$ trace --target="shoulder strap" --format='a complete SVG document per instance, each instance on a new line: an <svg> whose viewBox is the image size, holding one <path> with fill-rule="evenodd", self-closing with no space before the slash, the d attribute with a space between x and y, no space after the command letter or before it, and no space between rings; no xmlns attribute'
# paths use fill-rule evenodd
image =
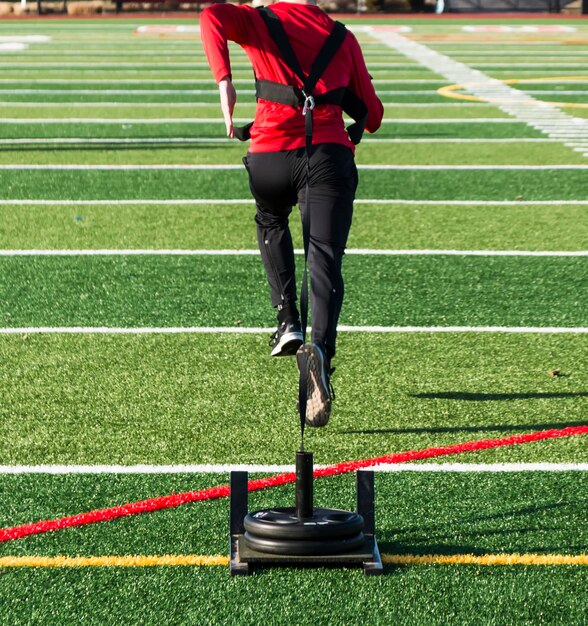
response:
<svg viewBox="0 0 588 626"><path fill-rule="evenodd" d="M306 94L311 94L314 88L345 39L347 30L343 24L337 21L314 61L308 76L305 75L288 39L282 24L276 14L268 7L260 7L258 10L279 50L285 62L292 71L299 77L303 84L303 89Z"/></svg>
<svg viewBox="0 0 588 626"><path fill-rule="evenodd" d="M288 66L300 79L304 83L306 77L292 48L282 24L276 14L268 7L259 7L258 10L281 54L284 61Z"/></svg>
<svg viewBox="0 0 588 626"><path fill-rule="evenodd" d="M317 82L321 78L329 64L341 46L347 34L347 30L344 25L336 21L334 26L314 61L309 74L307 78L304 82L305 92L310 94L314 89Z"/></svg>
<svg viewBox="0 0 588 626"><path fill-rule="evenodd" d="M303 85L302 91L298 88L291 85L285 85L271 81L256 79L256 96L260 98L294 107L303 106L306 94L311 95L314 88L345 39L348 31L343 24L337 21L314 61L308 76L304 74L289 41L282 24L276 14L268 7L260 7L258 10L286 64L299 78ZM353 144L359 144L364 130L367 117L367 109L365 103L348 89L340 88L315 97L316 104L337 104L356 121L347 129ZM246 126L235 129L235 136L242 141L249 139L251 123Z"/></svg>

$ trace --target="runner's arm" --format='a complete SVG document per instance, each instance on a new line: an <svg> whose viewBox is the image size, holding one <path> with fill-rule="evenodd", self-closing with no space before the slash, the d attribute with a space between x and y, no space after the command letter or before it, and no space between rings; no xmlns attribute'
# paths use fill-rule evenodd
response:
<svg viewBox="0 0 588 626"><path fill-rule="evenodd" d="M240 7L228 4L217 4L209 7L202 13L200 24L202 44L207 57L208 62L219 88L221 109L225 123L227 136L234 137L234 130L232 118L234 109L237 99L237 94L232 82L230 59L228 47L228 40L244 44L247 32L251 32L250 11L245 7Z"/></svg>
<svg viewBox="0 0 588 626"><path fill-rule="evenodd" d="M234 128L232 119L235 105L237 100L237 94L230 77L227 77L218 83L220 97L221 109L226 127L227 137L234 138Z"/></svg>
<svg viewBox="0 0 588 626"><path fill-rule="evenodd" d="M245 5L239 6L228 4L215 4L205 9L201 15L200 24L201 40L210 67L217 83L226 78L231 76L231 69L228 46L228 40L241 44L247 43L247 37L255 28L251 13L254 9Z"/></svg>
<svg viewBox="0 0 588 626"><path fill-rule="evenodd" d="M352 66L351 78L349 88L352 92L363 100L368 110L366 129L369 133L373 133L380 127L384 110L381 102L376 94L371 78L367 69L361 48L355 37L351 32L347 36L350 41L349 45L351 50Z"/></svg>

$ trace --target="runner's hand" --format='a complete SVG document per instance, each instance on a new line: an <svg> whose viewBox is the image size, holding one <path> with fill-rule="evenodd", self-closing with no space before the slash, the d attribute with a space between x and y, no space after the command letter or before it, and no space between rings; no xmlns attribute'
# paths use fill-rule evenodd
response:
<svg viewBox="0 0 588 626"><path fill-rule="evenodd" d="M234 136L234 130L232 118L234 109L237 99L237 94L230 77L227 77L219 82L218 86L219 88L221 108L223 115L226 127L227 136L233 138Z"/></svg>

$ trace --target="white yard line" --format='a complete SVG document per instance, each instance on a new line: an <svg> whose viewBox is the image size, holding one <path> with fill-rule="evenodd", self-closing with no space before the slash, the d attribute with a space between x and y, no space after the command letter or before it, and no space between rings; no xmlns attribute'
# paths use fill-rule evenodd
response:
<svg viewBox="0 0 588 626"><path fill-rule="evenodd" d="M93 69L111 69L164 68L175 68L202 69L198 71L206 74L208 79L212 76L208 63L204 61L191 61L181 62L175 61L163 62L156 59L167 56L165 54L152 52L150 56L154 61L148 62L132 62L120 63L114 57L112 61L71 62L67 61L65 56L59 56L63 61L54 61L32 62L18 60L12 63L0 63L0 69L8 69L12 70L40 68L44 70L50 69L65 70L70 68ZM0 82L56 82L60 83L75 82L108 82L109 78L99 79L88 78L74 79L46 78L35 78L29 79L25 78L16 79L8 78L1 78ZM247 70L251 71L251 64L235 62L231 64L232 69ZM192 79L155 79L156 82L196 82ZM130 79L130 82L153 82L153 80L145 79ZM122 52L118 55L118 59L129 56L128 52ZM125 82L124 79L113 79L113 82ZM105 55L92 55L92 57L102 57ZM189 56L185 51L181 56Z"/></svg>
<svg viewBox="0 0 588 626"><path fill-rule="evenodd" d="M567 54L569 51L569 44L565 44L565 40L560 40L554 39L548 42L544 41L523 40L519 40L515 42L504 42L490 39L486 40L480 39L475 40L451 41L439 41L435 42L434 46L471 46L478 52L480 47L490 46L494 49L499 46L501 49L518 50L519 45L522 50L528 53L530 51L523 49L535 46L540 46L539 50L549 52L553 46L565 46Z"/></svg>
<svg viewBox="0 0 588 626"><path fill-rule="evenodd" d="M514 137L500 138L461 138L457 137L451 138L426 137L422 138L377 138L367 137L362 139L362 143L412 143L416 144L421 143L457 143L461 144L466 143L554 143L560 143L559 139L543 137L537 138L518 138Z"/></svg>
<svg viewBox="0 0 588 626"><path fill-rule="evenodd" d="M64 145L105 144L120 145L133 144L139 145L160 144L223 144L230 143L237 146L234 139L226 138L216 138L190 137L182 138L174 137L152 138L101 138L97 137L81 138L34 138L0 139L0 145L19 145L24 144L45 145ZM441 138L436 137L422 138L379 138L367 137L362 139L363 144L377 143L406 144L453 143L498 143L561 143L561 139L544 137L536 138Z"/></svg>
<svg viewBox="0 0 588 626"><path fill-rule="evenodd" d="M190 90L158 89L139 89L135 90L117 89L12 89L0 89L0 94L9 95L135 95L139 96L146 95L213 95L218 97L218 89L194 89ZM255 95L255 91L240 89L239 95ZM431 94L431 91L425 91L424 93ZM389 92L397 94L399 92Z"/></svg>
<svg viewBox="0 0 588 626"><path fill-rule="evenodd" d="M5 327L0 329L0 335L62 334L138 335L159 334L263 334L275 332L275 327L134 327ZM520 334L588 334L588 327L515 327L493 326L353 326L341 325L336 329L340 332L375 333L497 333Z"/></svg>
<svg viewBox="0 0 588 626"><path fill-rule="evenodd" d="M483 57L506 56L510 58L514 55L513 54L512 50L507 50L480 51L450 50L445 50L445 54L453 56ZM548 60L554 56L569 56L570 58L574 58L578 56L588 56L588 51L575 51L571 52L566 50L562 51L537 51L537 53L526 51L520 56L533 56L533 58L541 58Z"/></svg>
<svg viewBox="0 0 588 626"><path fill-rule="evenodd" d="M245 171L241 164L186 164L164 165L145 164L141 165L71 164L0 164L0 171L7 170L39 170L46 171L50 170L75 171L140 171L144 170L157 171L179 170L196 171L221 171L230 170ZM363 165L359 164L357 170L390 171L401 171L405 170L414 171L493 171L497 170L516 171L582 170L588 170L588 164L522 165L419 165L405 164Z"/></svg>
<svg viewBox="0 0 588 626"><path fill-rule="evenodd" d="M0 35L0 43L10 43L14 42L19 43L48 43L52 41L52 37L45 35Z"/></svg>
<svg viewBox="0 0 588 626"><path fill-rule="evenodd" d="M0 101L0 105L8 107L24 108L77 108L158 108L164 109L173 108L216 107L220 106L215 102L144 102L106 102L102 101L92 102L42 102L20 101ZM415 103L384 101L383 103L384 107L414 108L468 108L484 106L483 104L476 102L461 102L423 103ZM257 105L253 102L238 105L241 107L249 106L253 111Z"/></svg>
<svg viewBox="0 0 588 626"><path fill-rule="evenodd" d="M58 109L81 108L130 108L134 109L143 108L160 108L163 110L171 108L186 108L207 107L218 108L218 102L129 102L121 101L117 102L113 101L106 102L102 101L90 102L43 102L21 101L0 101L0 105L4 107L27 108L35 109L42 108L54 108ZM250 106L253 112L256 106L255 102L250 102L239 106ZM470 106L479 106L479 103L460 103L456 102L453 106L466 104ZM442 104L442 106L452 106L448 105Z"/></svg>
<svg viewBox="0 0 588 626"><path fill-rule="evenodd" d="M255 249L131 249L0 249L0 257L31 256L147 256L258 256L260 251ZM500 257L584 257L588 256L588 251L530 251L508 250L466 250L444 249L367 249L351 248L346 250L346 255L359 256L461 256ZM295 254L302 255L304 249L295 249Z"/></svg>
<svg viewBox="0 0 588 626"><path fill-rule="evenodd" d="M526 463L523 462L519 463L474 464L462 463L428 463L424 464L408 463L384 464L373 466L371 469L382 472L434 472L465 473L469 472L476 473L532 472L556 472L579 471L588 471L588 463L554 463L544 462Z"/></svg>
<svg viewBox="0 0 588 626"><path fill-rule="evenodd" d="M565 90L543 89L523 89L521 85L518 93L523 93L527 95L553 95L560 96L565 95L581 95L585 96L588 95L588 90ZM542 106L541 101L536 100L536 106ZM481 104L493 104L490 102L481 102ZM551 106L548 103L543 103L547 106ZM572 119L585 119L583 118L574 118Z"/></svg>
<svg viewBox="0 0 588 626"><path fill-rule="evenodd" d="M338 327L338 331L345 332L392 333L499 333L519 334L523 333L546 334L583 334L588 333L588 327L515 327L493 326L408 326L401 327L391 326L363 326L359 327L342 325Z"/></svg>
<svg viewBox="0 0 588 626"><path fill-rule="evenodd" d="M561 200L557 199L543 200L429 200L397 199L355 199L354 204L369 204L430 206L444 205L451 206L557 206L588 206L588 200Z"/></svg>
<svg viewBox="0 0 588 626"><path fill-rule="evenodd" d="M426 46L396 33L373 29L372 36L408 58L437 73L453 83L461 85L467 92L485 100L494 101L502 111L544 133L553 138L554 125L560 130L566 128L574 132L575 138L588 137L588 119L575 117L549 104L535 100L529 93L512 88L498 79L489 77L480 71L433 50ZM568 145L562 137L562 143Z"/></svg>
<svg viewBox="0 0 588 626"><path fill-rule="evenodd" d="M157 53L156 57L152 52L152 61L119 63L115 61L79 62L63 62L47 61L31 63L24 62L6 63L0 63L0 69L29 69L33 70L38 68L62 70L73 69L110 69L117 70L146 68L156 71L160 68L167 69L193 69L202 68L202 72L211 75L207 62L189 61L180 62L176 61L162 61L158 59L166 54ZM557 70L565 68L575 68L585 70L586 64L569 61L551 61L547 63L543 61L533 62L518 62L506 63L478 60L469 64L473 67L486 68L536 68L542 71L552 69ZM422 67L404 62L379 62L373 63L368 61L369 69L391 69L411 71L426 71ZM230 65L234 69L246 69L250 70L251 66L246 63L235 63ZM120 56L127 56L123 52ZM435 82L439 82L438 78Z"/></svg>
<svg viewBox="0 0 588 626"><path fill-rule="evenodd" d="M56 95L124 95L128 96L159 95L209 95L218 97L218 89L136 89L132 90L120 89L0 89L0 95L43 95L47 96ZM434 89L422 90L388 90L378 89L378 96L386 96L421 95L436 96L438 92ZM520 94L526 95L533 94L556 95L586 95L587 91L569 90L525 90L513 90ZM255 90L239 88L239 95L255 96ZM498 79L493 79L497 84L506 86ZM389 81L391 85L395 81ZM216 104L216 100L210 103Z"/></svg>
<svg viewBox="0 0 588 626"><path fill-rule="evenodd" d="M250 199L219 199L212 198L208 199L91 199L87 200L59 199L0 199L0 206L97 206L106 205L147 206L202 205L206 206L215 205L253 205L254 201ZM437 206L441 205L446 206L588 206L588 200L562 200L558 199L542 200L427 200L401 199L359 199L354 200L354 204L368 204L398 206Z"/></svg>
<svg viewBox="0 0 588 626"><path fill-rule="evenodd" d="M489 62L484 62L476 61L468 63L471 67L484 68L492 69L493 68L536 68L541 71L553 69L557 70L563 68L578 68L585 70L587 64L562 61L552 62L545 63L545 61L531 62L515 62L511 63Z"/></svg>
<svg viewBox="0 0 588 626"><path fill-rule="evenodd" d="M193 41L177 41L177 45L161 45L166 42L143 42L143 45L135 45L122 42L116 44L116 52L108 52L105 45L88 45L80 41L76 42L75 52L72 52L72 47L63 40L59 40L43 50L36 47L19 57L28 59L38 57L44 59L49 57L78 59L88 57L115 57L119 59L123 57L145 57L150 59L171 56L181 56L193 60L200 60L205 59L204 52L195 47ZM402 59L402 56L392 53L380 44L371 44L373 47L365 51L364 58L379 57L384 56L388 59ZM230 50L231 59L247 61L247 57L241 48L231 45ZM362 46L371 45L366 42ZM568 51L567 55L574 54Z"/></svg>
<svg viewBox="0 0 588 626"><path fill-rule="evenodd" d="M0 89L0 95L116 95L209 95L218 97L218 88L216 89L166 89L138 89L134 90L116 89ZM436 90L432 89L426 90L382 90L378 89L378 96L388 95L392 96L407 95L436 95ZM239 95L255 95L255 90L239 89ZM567 92L556 92L563 95ZM211 104L217 103L215 99Z"/></svg>
<svg viewBox="0 0 588 626"><path fill-rule="evenodd" d="M0 63L0 69L18 69L22 68L31 69L58 69L66 70L70 68L77 69L102 69L106 68L115 70L122 69L133 69L148 68L156 70L160 68L169 69L189 69L202 68L210 78L211 72L207 62L188 61L184 62L167 62L158 60L162 53L152 54L152 61L140 62L118 62L114 61L80 62L65 62L61 63L48 61L35 63L18 62L12 63ZM374 67L383 68L400 68L406 70L424 71L419 66L409 65L405 62L386 62L370 64L370 69ZM251 71L251 65L247 63L231 63L231 69L246 69ZM569 64L569 66L574 66L582 67L582 64ZM253 82L250 77L248 83ZM519 65L513 64L513 68ZM44 82L42 78L38 82ZM121 53L120 57L126 54ZM527 66L523 64L521 68ZM538 64L532 64L533 67Z"/></svg>
<svg viewBox="0 0 588 626"><path fill-rule="evenodd" d="M144 125L177 124L224 124L223 118L195 118L191 117L187 118L174 117L170 118L68 118L0 118L0 124L21 124L25 125L52 124L138 124ZM417 125L426 124L472 124L476 123L491 124L497 123L508 124L515 124L522 123L522 120L500 117L487 117L483 118L384 118L381 123L388 124L413 124ZM235 123L245 123L251 121L250 118L232 118Z"/></svg>
<svg viewBox="0 0 588 626"><path fill-rule="evenodd" d="M234 139L226 138L179 138L175 137L163 138L105 138L93 137L91 138L29 138L7 139L0 139L0 145L41 144L53 144L57 145L62 144L123 144L171 144L169 145L186 143L199 144L222 144L231 143L236 146Z"/></svg>
<svg viewBox="0 0 588 626"><path fill-rule="evenodd" d="M44 474L55 475L84 474L174 474L182 473L197 474L225 474L235 471L246 471L250 473L271 473L294 472L296 466L287 464L181 464L159 465L146 464L130 465L79 465L57 464L53 465L0 465L0 475ZM561 463L537 462L535 463L497 463L493 464L469 463L399 463L374 465L369 468L378 472L469 473L567 472L577 471L581 472L588 471L588 463ZM324 469L327 465L314 465L315 469Z"/></svg>

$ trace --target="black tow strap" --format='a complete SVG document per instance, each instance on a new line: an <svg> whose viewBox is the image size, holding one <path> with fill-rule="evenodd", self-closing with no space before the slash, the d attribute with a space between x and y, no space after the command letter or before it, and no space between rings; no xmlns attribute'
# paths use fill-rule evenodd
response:
<svg viewBox="0 0 588 626"><path fill-rule="evenodd" d="M268 7L261 7L259 12L280 52L282 58L286 64L302 83L302 90L289 85L280 85L271 81L256 81L256 92L267 95L286 100L285 104L302 107L302 113L305 118L305 142L306 164L305 199L305 210L302 216L302 231L304 250L304 268L300 299L301 324L304 344L306 340L309 308L308 283L308 261L310 238L310 160L312 152L313 120L313 110L320 97L314 98L313 90L329 64L341 46L347 34L346 28L337 21L313 63L308 76L304 73L288 39L282 24L276 14ZM304 446L303 440L307 402L307 385L306 368L301 367L300 371L298 404L302 438L302 450ZM328 94L326 100L323 95L322 103L329 98L343 100L344 90L337 90L337 95Z"/></svg>

